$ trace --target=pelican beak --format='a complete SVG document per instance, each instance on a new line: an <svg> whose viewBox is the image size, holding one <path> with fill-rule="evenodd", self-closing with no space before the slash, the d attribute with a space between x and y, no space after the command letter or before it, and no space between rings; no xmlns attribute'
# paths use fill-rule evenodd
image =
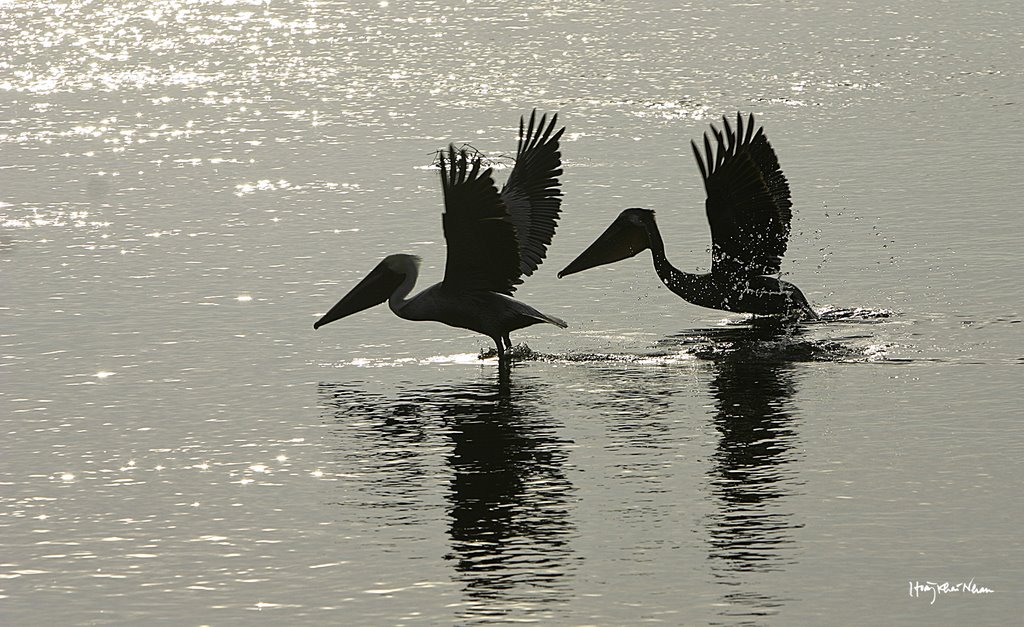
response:
<svg viewBox="0 0 1024 627"><path fill-rule="evenodd" d="M622 213L590 246L566 267L557 274L559 278L598 266L613 263L636 255L649 247L649 240L646 230L642 225L638 224L633 216L629 215L627 210Z"/></svg>
<svg viewBox="0 0 1024 627"><path fill-rule="evenodd" d="M404 275L393 270L385 260L380 263L347 294L313 325L314 329L382 303L387 300L404 279Z"/></svg>

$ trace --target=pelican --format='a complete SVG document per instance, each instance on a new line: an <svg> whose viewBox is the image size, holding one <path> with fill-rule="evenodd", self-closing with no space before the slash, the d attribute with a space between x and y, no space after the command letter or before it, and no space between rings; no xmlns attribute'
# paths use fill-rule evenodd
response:
<svg viewBox="0 0 1024 627"><path fill-rule="evenodd" d="M538 323L549 323L565 329L567 323L510 297L524 276L531 276L546 256L561 210L561 194L558 176L562 175L559 142L565 127L555 131L557 113L548 122L546 113L537 122L535 109L527 125L520 119L518 150L514 166L500 194L493 180L491 167L483 170L480 155L472 157L450 144L447 158L440 152L440 171L445 207L442 219L447 246L447 257L443 280L408 299L418 276L420 257L399 253L384 258L370 273L313 325L314 329L384 302L401 318L416 321L434 321L484 334L495 342L501 366L509 364L510 332Z"/></svg>
<svg viewBox="0 0 1024 627"><path fill-rule="evenodd" d="M680 271L667 260L663 241L651 209L627 208L587 249L558 274L559 278L591 268L629 258L649 248L657 275L668 288L686 301L708 308L759 315L779 315L788 319L819 318L798 287L779 278L782 257L786 250L792 213L789 186L774 152L761 127L754 131L754 115L750 115L745 126L743 116L738 113L735 133L724 116L724 133L711 126L717 145L715 151L705 132L703 156L696 142L691 141L707 194L706 212L712 234L712 264L710 273L697 274Z"/></svg>

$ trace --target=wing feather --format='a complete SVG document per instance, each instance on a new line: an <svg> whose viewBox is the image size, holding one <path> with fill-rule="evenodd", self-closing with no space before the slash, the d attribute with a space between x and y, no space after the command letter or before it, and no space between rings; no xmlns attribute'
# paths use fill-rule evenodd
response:
<svg viewBox="0 0 1024 627"><path fill-rule="evenodd" d="M526 124L525 118L520 118L519 139L515 165L500 195L515 226L518 241L519 263L516 283L521 281L520 276L531 276L546 256L546 249L552 240L560 214L562 194L558 178L562 173L559 141L564 131L564 127L555 131L557 114L552 115L549 122L546 113L538 121L535 109Z"/></svg>
<svg viewBox="0 0 1024 627"><path fill-rule="evenodd" d="M493 181L491 169L482 170L480 157L470 158L466 151L449 146L447 161L442 150L440 161L440 167L445 206L443 225L447 246L447 256L443 286L461 291L484 290L511 295L520 280L519 275L519 248L516 237L516 229Z"/></svg>
<svg viewBox="0 0 1024 627"><path fill-rule="evenodd" d="M737 114L736 133L724 117L724 133L713 126L711 132L715 140L715 151L706 132L703 138L704 151L703 158L696 143L691 142L707 192L706 209L712 235L712 273L747 275L777 274L781 269L781 260L787 247L792 215L789 184L780 167L775 153L760 127L754 132L754 118L751 113L745 124L742 115Z"/></svg>

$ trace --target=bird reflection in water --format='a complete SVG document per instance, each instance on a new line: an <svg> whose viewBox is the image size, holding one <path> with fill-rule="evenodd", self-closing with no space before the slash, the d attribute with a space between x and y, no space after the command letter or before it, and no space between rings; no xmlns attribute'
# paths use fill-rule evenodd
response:
<svg viewBox="0 0 1024 627"><path fill-rule="evenodd" d="M754 319L751 326L710 329L677 337L690 346L690 352L712 359L714 375L709 387L715 410L712 420L719 437L708 474L715 509L706 522L713 577L731 589L723 595L723 615L733 619L742 617L748 619L773 615L786 600L756 592L757 574L781 570L792 561L791 552L795 547L793 531L802 526L785 507L785 499L797 484L794 470L787 467L795 458L798 438L791 414L795 389L795 362L815 359L820 351L838 350L800 339L806 329L784 325L768 319Z"/></svg>
<svg viewBox="0 0 1024 627"><path fill-rule="evenodd" d="M464 619L528 618L538 620L551 615L556 606L571 599L571 585L564 579L574 566L569 541L574 531L567 508L574 489L565 474L568 441L561 439L544 405L542 390L527 376L517 376L513 384L505 371L497 381L405 389L393 395L366 397L349 385L321 385L320 392L337 411L336 422L348 426L360 420L362 435L380 440L360 444L380 449L384 466L374 476L394 474L387 483L405 486L401 498L417 500L404 507L432 507L434 489L445 489L450 547L445 556L454 567L454 576L464 589L461 609ZM396 451L434 449L448 449L443 461L447 471L447 486L423 487L431 471L428 460L407 461L393 459Z"/></svg>

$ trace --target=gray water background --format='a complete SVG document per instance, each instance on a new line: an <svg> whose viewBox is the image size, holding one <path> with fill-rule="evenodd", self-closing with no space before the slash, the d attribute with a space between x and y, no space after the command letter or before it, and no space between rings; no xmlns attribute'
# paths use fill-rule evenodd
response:
<svg viewBox="0 0 1024 627"><path fill-rule="evenodd" d="M1024 11L1016 0L985 2L533 2L146 2L9 2L0 4L0 282L0 622L7 624L600 624L1010 624L1022 611L1022 259ZM533 327L512 335L536 352L501 381L484 337L432 323L406 323L382 306L313 332L310 324L386 254L405 251L424 257L420 288L440 279L445 258L434 151L455 141L497 156L514 154L518 117L533 107L558 112L564 125L564 214L546 262L516 296L572 325ZM559 280L554 276L626 206L656 208L671 260L685 270L707 269L709 238L700 179L688 143L724 114L755 112L791 181L796 217L784 271L832 321L785 335L684 303L660 285L646 256ZM910 595L910 583L972 580L992 594Z"/></svg>

